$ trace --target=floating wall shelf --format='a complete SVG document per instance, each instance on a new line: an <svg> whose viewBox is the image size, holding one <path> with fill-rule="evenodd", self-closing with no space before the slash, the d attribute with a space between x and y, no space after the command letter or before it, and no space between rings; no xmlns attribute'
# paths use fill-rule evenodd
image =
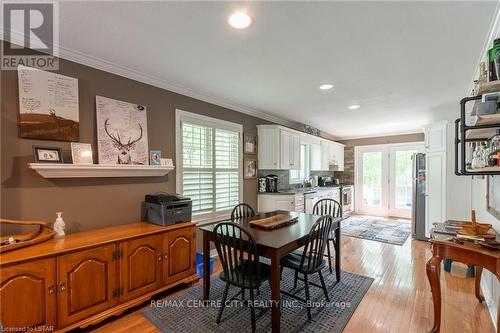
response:
<svg viewBox="0 0 500 333"><path fill-rule="evenodd" d="M175 168L171 166L131 165L106 165L94 164L90 165L74 164L48 163L29 163L28 166L39 174L45 178L102 178L125 177L156 177L165 176Z"/></svg>

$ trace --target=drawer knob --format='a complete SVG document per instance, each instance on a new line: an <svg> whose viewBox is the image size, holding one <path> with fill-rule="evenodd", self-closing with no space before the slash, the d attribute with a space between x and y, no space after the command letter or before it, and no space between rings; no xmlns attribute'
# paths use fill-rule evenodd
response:
<svg viewBox="0 0 500 333"><path fill-rule="evenodd" d="M66 290L66 284L65 282L60 282L59 285L60 292L61 290L62 292Z"/></svg>
<svg viewBox="0 0 500 333"><path fill-rule="evenodd" d="M163 259L162 255L161 254L157 256L157 260L160 261Z"/></svg>
<svg viewBox="0 0 500 333"><path fill-rule="evenodd" d="M55 289L56 289L54 285L50 285L49 284L48 289L49 294L53 294L55 293Z"/></svg>

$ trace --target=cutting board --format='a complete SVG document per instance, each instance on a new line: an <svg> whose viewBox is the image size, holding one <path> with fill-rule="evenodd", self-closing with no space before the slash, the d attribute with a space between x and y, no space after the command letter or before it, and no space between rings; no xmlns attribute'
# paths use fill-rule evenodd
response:
<svg viewBox="0 0 500 333"><path fill-rule="evenodd" d="M297 217L293 217L283 214L278 214L273 216L261 219L252 220L249 222L252 227L254 227L266 230L271 230L283 227L297 222Z"/></svg>

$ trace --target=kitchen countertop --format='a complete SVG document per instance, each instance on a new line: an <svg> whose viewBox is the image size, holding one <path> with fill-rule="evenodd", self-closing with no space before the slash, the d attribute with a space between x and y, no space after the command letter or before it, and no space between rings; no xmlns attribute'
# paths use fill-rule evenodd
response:
<svg viewBox="0 0 500 333"><path fill-rule="evenodd" d="M352 186L354 185L346 184L342 184L333 186L326 187L304 188L289 189L276 192L263 192L257 193L260 195L292 195L313 193L330 190L334 188L338 188L344 186Z"/></svg>

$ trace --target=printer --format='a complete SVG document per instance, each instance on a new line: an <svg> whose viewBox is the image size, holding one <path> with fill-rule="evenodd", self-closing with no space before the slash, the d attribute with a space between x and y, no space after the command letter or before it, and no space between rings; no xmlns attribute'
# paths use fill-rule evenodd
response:
<svg viewBox="0 0 500 333"><path fill-rule="evenodd" d="M192 202L190 198L184 197L177 194L172 194L160 192L153 194L149 194L145 196L144 206L146 215L145 220L151 223L163 226L172 225L172 224L191 221L192 213Z"/></svg>

